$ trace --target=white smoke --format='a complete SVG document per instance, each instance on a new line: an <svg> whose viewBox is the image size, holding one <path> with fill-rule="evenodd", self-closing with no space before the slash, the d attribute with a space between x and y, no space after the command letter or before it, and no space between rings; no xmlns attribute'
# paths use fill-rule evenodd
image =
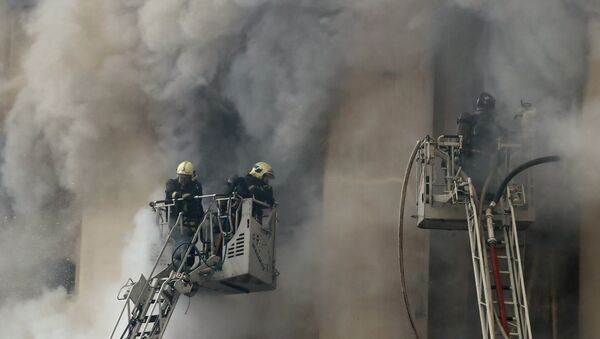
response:
<svg viewBox="0 0 600 339"><path fill-rule="evenodd" d="M20 88L3 124L5 142L2 153L2 186L6 199L8 221L2 229L2 275L15 286L2 286L6 293L19 293L31 298L41 293L40 299L7 300L1 311L16 325L3 329L3 336L18 338L63 338L67 332L70 337L105 337L108 332L116 293L121 277L115 273L118 260L97 259L99 255L115 259L123 253L125 265L140 265L147 250L147 223L142 221L132 234L123 230L144 199L170 174L177 161L188 159L199 161L200 177L224 178L259 160L274 162L280 184L295 184L291 177L306 168L318 168L318 159L299 166L299 161L321 146L321 140L311 139L327 126L327 113L339 68L343 64L341 39L352 18L371 7L357 4L280 1L93 1L60 0L37 2L25 24L30 44L23 57ZM305 226L294 241L288 240L280 256L288 268L283 274L280 292L232 299L210 319L227 319L232 309L253 311L236 315L245 318L246 326L206 329L222 335L252 336L264 330L255 325L257 304L281 303L269 313L283 321L273 323L276 338L292 327L314 334L314 316L310 324L294 325L298 315L314 315L310 272L314 270L310 259L316 235ZM52 258L72 257L80 250L80 295L75 302L65 300L64 291L42 292L40 284L22 285ZM226 166L216 164L212 154L232 153L227 172L208 173ZM44 309L35 325L25 323L35 308ZM287 195L299 195L320 190L313 184ZM300 210L310 214L318 198ZM102 243L104 253L88 254L99 249L93 242ZM291 315L281 315L281 307L290 309ZM130 238L132 245L123 250L122 244ZM209 320L200 324L203 330L211 324ZM196 312L210 312L203 305ZM336 20L340 12L344 12L344 20ZM309 177L300 175L297 179L306 181ZM214 115L222 110L224 117Z"/></svg>
<svg viewBox="0 0 600 339"><path fill-rule="evenodd" d="M561 111L567 110L580 96L582 81L585 77L587 64L576 60L586 60L587 24L585 13L577 6L576 2L560 0L540 1L536 0L522 1L513 0L500 3L486 0L456 0L457 5L471 11L487 23L480 48L481 67L484 75L484 87L493 92L499 98L525 98L539 105L545 105L546 100L551 101L543 108L552 108ZM499 103L507 108L519 103L512 104Z"/></svg>
<svg viewBox="0 0 600 339"><path fill-rule="evenodd" d="M45 0L35 6L26 25L31 44L26 51L18 81L19 92L3 123L2 190L7 219L0 232L0 278L14 284L0 286L0 295L20 291L35 270L46 263L42 258L72 256L77 250L79 223L83 220L83 232L97 232L107 256L135 279L139 273L130 267L143 265L150 241L148 217L140 212L136 229L124 231L146 199L168 177L179 160L193 159L207 188L217 190L219 180L246 168L256 159L272 162L278 175L275 190L290 202L304 204L301 217L288 210L289 220L308 219L286 231L295 236L281 241L280 260L282 274L278 291L253 295L195 299L186 318L180 305L170 330L180 338L197 337L200 332L209 337L317 337L315 306L315 273L319 258L317 225L320 188L312 176L320 167L320 160L312 156L322 150L331 108L347 72L406 69L418 65L410 63L422 52L394 42L406 40L425 23L415 1L381 1L155 0ZM486 74L486 84L500 98L524 97L542 105L559 97L559 104L549 104L551 111L571 110L578 80L585 71L580 64L567 62L573 57L585 55L583 27L562 8L558 0L522 2L514 0L500 6L493 1L456 1L481 14L494 25L489 56L491 74ZM98 265L85 272L86 281L111 281L72 303L61 291L45 292L36 300L7 299L0 312L11 325L2 329L4 337L23 338L106 337L116 313L113 299L123 278L112 269ZM532 74L532 81L514 81L525 69ZM26 321L37 309L43 310L37 323ZM84 259L90 248L82 244L81 255ZM557 21L564 22L567 30L552 24ZM506 38L517 43L506 49ZM548 73L547 69L560 69L559 73ZM549 22L541 30L538 22Z"/></svg>

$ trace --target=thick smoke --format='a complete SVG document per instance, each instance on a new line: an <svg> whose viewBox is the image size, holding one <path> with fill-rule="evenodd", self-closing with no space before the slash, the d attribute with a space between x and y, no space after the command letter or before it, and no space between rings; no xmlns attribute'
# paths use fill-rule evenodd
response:
<svg viewBox="0 0 600 339"><path fill-rule="evenodd" d="M296 337L314 337L317 332L315 289L318 227L324 138L330 108L334 103L342 68L369 61L363 50L349 44L356 42L353 36L364 32L352 24L365 13L386 9L390 2L286 1L93 1L60 0L39 2L28 11L17 6L8 14L28 13L24 24L30 44L20 62L18 93L10 106L3 124L2 185L7 221L2 229L2 296L14 295L6 300L2 312L15 321L2 335L18 338L62 338L67 334L84 338L105 337L115 313L111 301L121 280L119 254L138 258L123 259L125 270L136 278L146 248L139 243L150 241L142 215L132 235L127 229L139 207L160 187L179 161L187 158L195 163L207 191L216 191L228 175L245 171L257 159L272 162L278 178L274 186L282 206L279 263L281 268L280 289L274 293L237 297L219 297L194 300L188 316L176 315L172 331L180 337L196 337L199 331L210 337L282 337L294 332ZM40 271L55 259L79 257L79 292L76 303L66 302L62 291L45 291ZM33 326L24 323L36 307L49 311ZM16 296L34 297L42 297L24 302ZM122 253L124 242L132 242ZM241 319L232 325L229 319Z"/></svg>
<svg viewBox="0 0 600 339"><path fill-rule="evenodd" d="M356 135L341 152L342 168L351 174L364 171L367 183L372 175L392 175L372 163L360 164L354 150L380 147L397 156L390 145L367 142L383 120L369 118L370 103L393 102L391 111L428 93L428 80L407 83L419 77L432 78L426 69L413 78L411 71L426 66L427 34L419 31L429 24L418 1L211 0L207 1L165 0L45 0L26 10L13 1L0 0L0 18L24 14L27 47L11 73L0 74L0 105L3 109L0 198L3 223L0 232L0 314L9 324L1 335L16 338L105 338L116 315L113 299L125 276L136 278L152 241L148 216L138 211L150 197L159 197L162 184L180 160L193 160L207 192L218 192L225 177L245 171L256 160L272 162L277 175L275 190L282 207L278 259L281 272L278 291L244 296L194 297L186 317L183 297L168 334L182 338L211 337L255 338L312 337L319 336L319 274L323 248L319 247L323 158L331 110L341 109L364 110L364 129L348 132ZM586 70L586 13L592 13L594 2L516 1L505 2L456 0L456 4L487 23L476 58L482 86L496 95L507 113L523 98L535 103L544 114L569 122L568 113L579 111ZM45 269L64 258L79 259L80 294L73 303L61 290L45 290ZM388 268L365 258L357 261L370 272L384 276L385 281L361 279L369 296L398 294L396 279L389 279ZM363 80L374 72L387 81L402 79L403 102L398 103L377 90L382 78ZM395 259L391 237L381 233L373 244L362 240L366 253ZM352 322L357 303L348 302L340 328ZM355 102L339 93L360 93L362 89L371 96ZM384 319L388 324L400 306L387 304ZM367 202L381 207L381 215L395 210L384 202ZM407 128L414 134L422 127L415 118ZM348 220L349 229L363 232L355 220ZM352 297L361 292L346 288L344 294ZM548 150L569 148L550 142ZM401 136L412 146L413 134ZM550 131L563 124L548 122ZM343 82L360 78L359 85ZM408 120L415 112L402 111ZM422 316L427 306L417 305ZM343 265L335 271L348 274ZM363 193L351 189L347 196ZM343 263L356 269L352 260Z"/></svg>

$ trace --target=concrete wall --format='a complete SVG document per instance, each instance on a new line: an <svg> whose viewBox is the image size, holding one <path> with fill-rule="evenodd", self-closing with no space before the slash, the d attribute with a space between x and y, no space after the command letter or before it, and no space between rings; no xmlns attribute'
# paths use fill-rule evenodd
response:
<svg viewBox="0 0 600 339"><path fill-rule="evenodd" d="M436 14L439 18L434 25L437 39L435 45L435 75L434 94L433 135L448 134L455 134L457 129L456 121L460 114L471 109L474 97L482 91L482 76L478 62L478 48L486 24L474 13L449 5L436 8ZM475 288L467 233L463 231L438 231L431 231L429 245L428 330L430 338L468 337L480 335L479 318L476 307L465 308L465 305L475 305Z"/></svg>
<svg viewBox="0 0 600 339"><path fill-rule="evenodd" d="M148 166L143 169L144 173L138 177L126 178L121 185L126 185L127 189L121 189L115 194L113 183L107 183L107 187L98 191L97 197L92 196L83 203L80 246L78 255L80 267L77 278L77 288L80 299L85 300L99 300L101 293L109 292L112 296L117 292L119 287L113 285L123 283L128 276L136 280L141 272L148 274L143 267L131 267L131 261L146 257L142 249L135 252L136 258L123 258L123 252L126 245L135 246L131 241L135 227L135 216L141 210L149 211L148 202L153 191L157 189L162 189L162 183L167 180L159 173L159 169ZM138 139L133 142L121 145L121 151L122 157L119 161L123 163L130 163L134 166L153 163L152 155L139 152L150 140L151 136L138 133ZM123 269L135 270L128 272L122 272ZM151 259L141 264L149 264ZM128 265L123 264L127 260Z"/></svg>
<svg viewBox="0 0 600 339"><path fill-rule="evenodd" d="M320 338L394 338L411 337L411 332L402 301L398 260L397 233L398 203L404 170L410 153L417 139L432 132L433 88L429 32L419 31L419 44L410 46L415 51L423 51L412 58L404 59L399 55L399 65L391 69L356 69L348 75L344 82L347 86L342 90L338 107L331 124L324 180L324 233L321 256L324 261L322 276L321 317ZM427 322L427 290L428 232L417 228L410 215L414 214L414 185L410 184L405 235L407 271L407 280L412 307L421 335L425 335Z"/></svg>
<svg viewBox="0 0 600 339"><path fill-rule="evenodd" d="M585 96L585 101L583 111L583 124L584 128L582 156L585 162L582 185L584 192L584 213L581 231L580 282L580 328L581 338L597 338L600 331L600 294L599 290L600 282L600 262L598 258L598 244L600 240L600 198L598 194L600 187L600 152L598 148L598 132L600 128L600 20L592 20L589 29L591 55L590 53L589 76Z"/></svg>
<svg viewBox="0 0 600 339"><path fill-rule="evenodd" d="M111 284L121 281L122 257L122 251L127 241L131 236L134 226L133 222L135 214L141 206L147 205L147 194L138 196L118 197L112 202L100 202L95 205L87 206L84 210L82 219L81 238L77 284L78 295L83 299L89 299L98 297L97 293L115 287ZM131 278L138 279L137 275ZM138 274L143 272L135 272Z"/></svg>

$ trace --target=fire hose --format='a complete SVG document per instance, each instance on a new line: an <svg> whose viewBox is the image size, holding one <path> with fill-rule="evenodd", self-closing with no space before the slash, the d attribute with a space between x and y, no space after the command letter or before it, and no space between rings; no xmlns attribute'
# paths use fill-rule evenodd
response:
<svg viewBox="0 0 600 339"><path fill-rule="evenodd" d="M398 251L399 265L401 276L401 289L407 314L413 332L416 339L420 338L410 309L410 305L407 292L405 276L405 268L403 254L403 249L404 245L403 240L403 232L404 216L406 193L409 179L413 164L419 149L425 140L425 139L418 141L412 152L406 168L402 185L398 221Z"/></svg>
<svg viewBox="0 0 600 339"><path fill-rule="evenodd" d="M517 175L527 169L537 165L552 162L556 162L562 159L558 156L547 156L545 157L537 158L524 163L512 170L503 180L497 190L485 213L488 235L488 241L487 239L492 264L492 268L495 280L498 303L500 314L500 321L505 332L509 332L507 315L502 288L502 283L497 253L496 250L496 241L494 233L493 216L494 208L504 193L509 182Z"/></svg>

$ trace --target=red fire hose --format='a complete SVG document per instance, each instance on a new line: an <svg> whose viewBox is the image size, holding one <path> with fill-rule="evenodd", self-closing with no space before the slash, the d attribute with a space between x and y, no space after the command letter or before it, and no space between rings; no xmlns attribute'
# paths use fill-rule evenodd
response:
<svg viewBox="0 0 600 339"><path fill-rule="evenodd" d="M508 322L505 302L504 301L502 282L498 260L495 242L489 242L489 248L491 259L493 272L495 280L497 297L500 314L501 322L502 326L507 334L509 333Z"/></svg>

